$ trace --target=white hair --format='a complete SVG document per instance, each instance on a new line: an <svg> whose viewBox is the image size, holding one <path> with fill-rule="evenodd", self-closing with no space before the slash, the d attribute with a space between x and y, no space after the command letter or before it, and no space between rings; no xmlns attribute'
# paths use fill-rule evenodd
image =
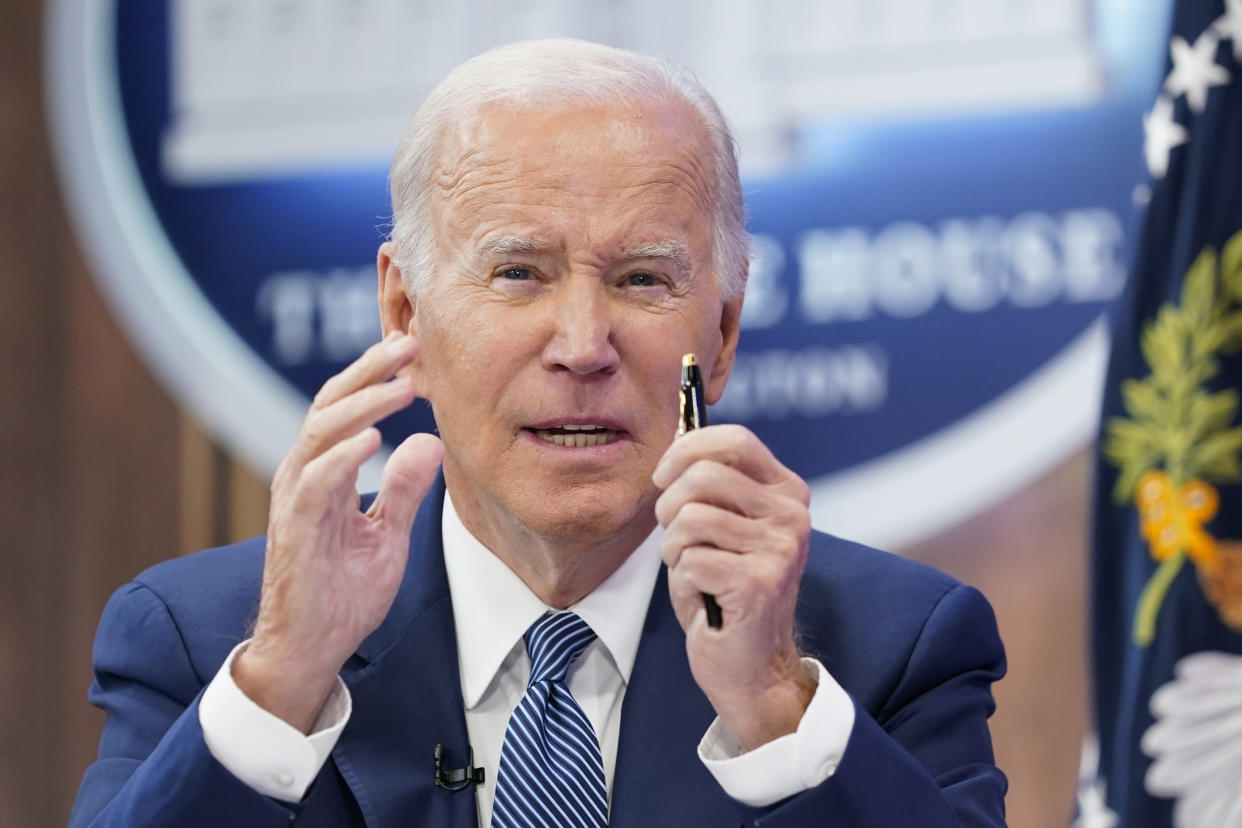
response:
<svg viewBox="0 0 1242 828"><path fill-rule="evenodd" d="M411 119L398 144L389 178L393 214L391 238L396 248L394 259L402 273L405 289L413 294L424 287L435 266L436 242L428 195L440 161L440 143L448 128L493 103L546 108L558 105L682 101L698 115L710 146L713 193L713 269L726 298L740 295L745 286L750 244L744 225L744 209L732 134L716 102L688 69L674 66L657 58L581 40L551 39L515 43L484 52L457 67L427 95Z"/></svg>

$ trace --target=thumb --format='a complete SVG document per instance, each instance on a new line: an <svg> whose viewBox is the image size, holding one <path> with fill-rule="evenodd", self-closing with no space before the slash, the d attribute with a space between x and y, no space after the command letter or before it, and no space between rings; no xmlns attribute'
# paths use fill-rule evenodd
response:
<svg viewBox="0 0 1242 828"><path fill-rule="evenodd" d="M416 433L408 437L396 448L385 465L381 475L380 489L371 510L374 516L391 525L394 531L408 535L412 527L416 512L436 476L443 454L443 445L438 437L425 433Z"/></svg>

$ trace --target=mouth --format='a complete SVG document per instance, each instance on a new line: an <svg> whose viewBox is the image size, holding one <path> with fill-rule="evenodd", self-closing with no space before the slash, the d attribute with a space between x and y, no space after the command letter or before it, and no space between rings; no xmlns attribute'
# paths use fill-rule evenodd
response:
<svg viewBox="0 0 1242 828"><path fill-rule="evenodd" d="M559 426L549 427L528 428L527 431L543 441L564 447L577 448L606 445L618 439L623 434L619 430L596 424L564 424Z"/></svg>

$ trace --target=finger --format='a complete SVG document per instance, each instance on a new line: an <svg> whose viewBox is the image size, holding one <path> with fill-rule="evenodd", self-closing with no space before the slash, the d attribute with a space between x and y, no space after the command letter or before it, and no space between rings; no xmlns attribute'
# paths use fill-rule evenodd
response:
<svg viewBox="0 0 1242 828"><path fill-rule="evenodd" d="M710 546L729 554L752 554L766 551L779 545L763 523L708 504L690 503L685 506L668 528L661 541L661 554L664 561L670 567L677 566L680 556L685 549L701 546Z"/></svg>
<svg viewBox="0 0 1242 828"><path fill-rule="evenodd" d="M318 513L347 490L352 498L359 468L380 447L381 439L379 431L373 427L369 427L339 442L307 464L299 478L296 495L303 505Z"/></svg>
<svg viewBox="0 0 1242 828"><path fill-rule="evenodd" d="M750 431L742 426L727 424L694 430L674 440L656 468L652 478L657 487L664 489L690 466L700 460L713 460L732 467L761 483L769 484L797 480L797 476L777 460L767 447Z"/></svg>
<svg viewBox="0 0 1242 828"><path fill-rule="evenodd" d="M323 409L313 409L308 413L294 446L290 451L289 470L294 471L344 439L410 405L418 394L414 380L409 377L399 377L391 381L365 387Z"/></svg>
<svg viewBox="0 0 1242 828"><path fill-rule="evenodd" d="M432 434L419 433L409 436L393 453L382 471L380 490L368 514L378 518L399 535L409 535L417 510L435 478L443 455L443 443Z"/></svg>
<svg viewBox="0 0 1242 828"><path fill-rule="evenodd" d="M418 353L418 342L414 337L403 334L396 334L368 348L361 356L342 371L325 382L316 395L311 406L312 410L325 408L359 389L382 382L395 375L398 370L412 361Z"/></svg>
<svg viewBox="0 0 1242 828"><path fill-rule="evenodd" d="M699 460L690 466L669 485L657 500L655 510L659 523L667 527L684 505L690 502L700 502L721 507L749 517L763 517L778 507L773 491L736 469L714 460Z"/></svg>
<svg viewBox="0 0 1242 828"><path fill-rule="evenodd" d="M743 558L711 547L699 546L685 549L676 567L670 567L668 576L670 597L675 607L679 608L678 615L682 619L682 611L693 613L703 610L703 593L713 595L725 612L733 605L732 597L743 574Z"/></svg>

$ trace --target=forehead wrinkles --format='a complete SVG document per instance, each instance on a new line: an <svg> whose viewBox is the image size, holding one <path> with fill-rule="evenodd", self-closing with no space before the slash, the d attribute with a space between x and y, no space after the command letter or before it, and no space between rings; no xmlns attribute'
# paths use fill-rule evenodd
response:
<svg viewBox="0 0 1242 828"><path fill-rule="evenodd" d="M579 198L641 196L650 209L688 194L697 212L710 221L714 198L713 180L707 170L710 156L707 139L694 115L679 108L664 106L644 108L585 110L556 113L500 111L480 114L470 122L462 124L445 136L432 187L443 208L478 209L492 203L553 205Z"/></svg>
<svg viewBox="0 0 1242 828"><path fill-rule="evenodd" d="M439 165L433 184L433 189L440 201L441 206L448 207L468 202L471 197L482 189L486 192L497 185L511 184L519 178L521 170L517 159L512 157L497 157L495 153L486 153L481 146L465 146L460 153L444 154L454 160L449 164L447 159Z"/></svg>
<svg viewBox="0 0 1242 828"><path fill-rule="evenodd" d="M689 193L699 216L710 219L715 190L710 185L710 179L706 177L702 161L698 156L684 152L680 152L657 165L635 166L635 179L621 188L631 191L655 190L662 198L674 199L680 193ZM645 171L648 177L644 179L638 179Z"/></svg>

